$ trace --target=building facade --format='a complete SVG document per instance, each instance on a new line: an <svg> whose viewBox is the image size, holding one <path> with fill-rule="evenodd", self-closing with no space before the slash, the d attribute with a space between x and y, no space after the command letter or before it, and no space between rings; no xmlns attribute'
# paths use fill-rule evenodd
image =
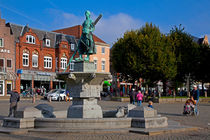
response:
<svg viewBox="0 0 210 140"><path fill-rule="evenodd" d="M90 61L93 62L94 62L95 68L97 72L110 72L110 56L109 58L110 52L110 48L109 44L108 44L99 38L97 36L93 35L93 39L95 43L96 49L96 54L90 55ZM55 30L54 32L62 33L75 36L77 40L81 37L82 33L82 26L80 25L76 25L78 26L75 26L67 28Z"/></svg>
<svg viewBox="0 0 210 140"><path fill-rule="evenodd" d="M15 46L13 45L16 51L15 55L16 59L16 71L17 75L16 82L16 88L18 92L22 92L26 90L30 90L30 88L39 88L44 87L48 92L50 89L61 88L65 88L65 82L56 79L56 73L62 72L66 69L69 58L73 55L74 51L75 41L75 37L63 34L52 32L44 31L36 29L30 28L28 25L24 26L18 25L11 23L6 23L7 27L10 27L11 31L10 31L14 37ZM67 72L71 69L68 67L66 71Z"/></svg>
<svg viewBox="0 0 210 140"><path fill-rule="evenodd" d="M14 37L10 32L10 28L5 25L5 19L1 19L1 16L0 19L0 96L7 96L7 91L11 91L16 85L15 86L15 81L17 77L15 70L15 59L16 61L15 55L14 38Z"/></svg>

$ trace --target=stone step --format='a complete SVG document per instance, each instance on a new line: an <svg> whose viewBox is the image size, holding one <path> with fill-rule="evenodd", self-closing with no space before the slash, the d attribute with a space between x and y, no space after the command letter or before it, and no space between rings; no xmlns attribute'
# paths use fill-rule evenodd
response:
<svg viewBox="0 0 210 140"><path fill-rule="evenodd" d="M34 128L34 118L17 118L7 117L9 118L4 118L3 123L3 127L16 128Z"/></svg>

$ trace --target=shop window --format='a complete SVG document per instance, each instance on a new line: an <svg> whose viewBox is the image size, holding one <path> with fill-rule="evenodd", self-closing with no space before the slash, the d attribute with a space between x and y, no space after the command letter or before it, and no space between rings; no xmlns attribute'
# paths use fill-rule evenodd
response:
<svg viewBox="0 0 210 140"><path fill-rule="evenodd" d="M67 58L61 58L61 69L65 69L67 66Z"/></svg>
<svg viewBox="0 0 210 140"><path fill-rule="evenodd" d="M22 57L23 61L23 66L29 66L29 54L25 53L23 53L23 59Z"/></svg>
<svg viewBox="0 0 210 140"><path fill-rule="evenodd" d="M10 94L8 92L11 91L12 91L12 81L7 81L7 90L7 94Z"/></svg>
<svg viewBox="0 0 210 140"><path fill-rule="evenodd" d="M0 81L0 96L4 95L4 81Z"/></svg>
<svg viewBox="0 0 210 140"><path fill-rule="evenodd" d="M44 59L44 68L51 69L52 67L52 57L45 56Z"/></svg>
<svg viewBox="0 0 210 140"><path fill-rule="evenodd" d="M0 38L0 47L4 47L4 42L3 38Z"/></svg>
<svg viewBox="0 0 210 140"><path fill-rule="evenodd" d="M35 44L35 37L31 35L27 35L26 38L26 42L31 44Z"/></svg>
<svg viewBox="0 0 210 140"><path fill-rule="evenodd" d="M7 66L8 68L12 68L12 63L11 65L12 61L13 60L7 59Z"/></svg>
<svg viewBox="0 0 210 140"><path fill-rule="evenodd" d="M32 67L38 67L38 55L37 54L33 54L32 57Z"/></svg>

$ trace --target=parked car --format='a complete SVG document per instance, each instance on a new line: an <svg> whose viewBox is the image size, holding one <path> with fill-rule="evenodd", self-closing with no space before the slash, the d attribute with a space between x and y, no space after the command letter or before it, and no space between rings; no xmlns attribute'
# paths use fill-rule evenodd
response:
<svg viewBox="0 0 210 140"><path fill-rule="evenodd" d="M44 99L47 99L47 96L50 94L54 93L58 91L58 89L53 89L48 92L44 94Z"/></svg>
<svg viewBox="0 0 210 140"><path fill-rule="evenodd" d="M60 101L65 100L66 96L66 90L64 89L58 89L57 91L53 92L52 93L47 95L47 96L48 101L51 97L52 102L54 100Z"/></svg>

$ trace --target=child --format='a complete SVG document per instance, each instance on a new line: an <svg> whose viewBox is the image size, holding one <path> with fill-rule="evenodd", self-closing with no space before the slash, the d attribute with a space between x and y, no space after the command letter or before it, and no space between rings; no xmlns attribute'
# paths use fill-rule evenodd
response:
<svg viewBox="0 0 210 140"><path fill-rule="evenodd" d="M153 108L152 104L154 103L151 101L149 101L148 106L148 107Z"/></svg>
<svg viewBox="0 0 210 140"><path fill-rule="evenodd" d="M143 95L139 89L137 96L136 95L137 99L137 105L140 106L141 106L142 101L143 97Z"/></svg>
<svg viewBox="0 0 210 140"><path fill-rule="evenodd" d="M196 102L193 98L193 95L191 95L190 98L191 99L189 99L185 102L183 114L191 114L189 115L193 114Z"/></svg>

